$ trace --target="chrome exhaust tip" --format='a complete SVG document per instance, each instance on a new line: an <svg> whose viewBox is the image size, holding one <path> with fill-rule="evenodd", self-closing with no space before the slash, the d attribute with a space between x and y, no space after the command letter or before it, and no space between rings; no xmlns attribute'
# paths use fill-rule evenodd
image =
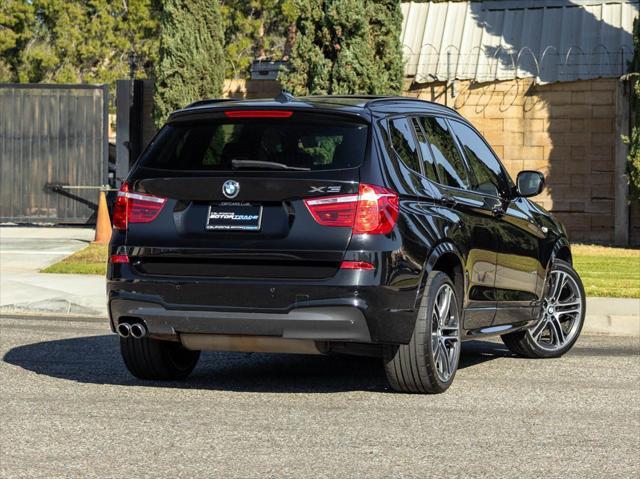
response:
<svg viewBox="0 0 640 479"><path fill-rule="evenodd" d="M130 326L130 332L131 336L137 339L143 338L147 334L147 330L144 324L140 323L135 323Z"/></svg>
<svg viewBox="0 0 640 479"><path fill-rule="evenodd" d="M127 323L121 323L117 326L116 331L119 336L123 338L128 338L131 334L131 326Z"/></svg>

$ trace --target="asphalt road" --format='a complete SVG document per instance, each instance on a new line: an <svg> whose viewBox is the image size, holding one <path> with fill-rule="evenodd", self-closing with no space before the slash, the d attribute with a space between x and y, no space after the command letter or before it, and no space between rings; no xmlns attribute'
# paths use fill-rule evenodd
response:
<svg viewBox="0 0 640 479"><path fill-rule="evenodd" d="M142 383L129 376L120 360L117 338L108 334L106 323L86 320L0 319L0 472L3 477L342 477L536 477L638 477L640 473L640 368L638 339L584 336L563 359L534 361L514 358L497 342L465 343L462 368L449 392L436 396L403 395L389 392L378 360L362 358L206 353L192 377L184 383Z"/></svg>

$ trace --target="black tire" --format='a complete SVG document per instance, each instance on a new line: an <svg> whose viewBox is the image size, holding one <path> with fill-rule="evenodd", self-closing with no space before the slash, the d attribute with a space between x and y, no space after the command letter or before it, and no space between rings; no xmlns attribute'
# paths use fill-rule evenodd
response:
<svg viewBox="0 0 640 479"><path fill-rule="evenodd" d="M385 371L390 385L395 391L410 393L427 393L434 394L441 393L447 390L453 381L458 366L461 346L461 321L459 300L454 283L444 272L433 271L428 276L411 340L407 345L389 345L384 347L384 361ZM457 324L457 333L455 333L457 344L452 353L453 357L450 363L450 376L445 381L440 377L434 355L432 336L434 327L433 318L436 296L444 285L448 285L451 289L452 294L451 303Z"/></svg>
<svg viewBox="0 0 640 479"><path fill-rule="evenodd" d="M136 378L148 380L178 380L186 378L194 369L200 356L200 352L186 349L179 342L165 341L149 338L136 339L132 338L120 338L120 345L122 357L127 368Z"/></svg>
<svg viewBox="0 0 640 479"><path fill-rule="evenodd" d="M540 347L532 337L531 331L536 329L535 325L529 330L519 331L503 335L501 337L505 345L514 353L520 356L528 358L554 358L562 356L572 348L579 337L584 323L586 308L586 297L583 285L579 276L570 264L561 260L555 260L551 270L551 274L555 271L563 272L572 278L579 291L580 296L581 312L575 319L578 323L575 327L575 332L570 340L563 346L555 350L551 350ZM548 284L545 288L545 299L548 295Z"/></svg>

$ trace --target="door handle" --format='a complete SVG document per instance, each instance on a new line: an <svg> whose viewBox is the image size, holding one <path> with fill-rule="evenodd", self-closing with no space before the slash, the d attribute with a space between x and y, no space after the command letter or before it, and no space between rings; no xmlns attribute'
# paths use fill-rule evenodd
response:
<svg viewBox="0 0 640 479"><path fill-rule="evenodd" d="M494 216L496 217L500 217L504 215L505 214L505 210L500 206L494 206L491 211Z"/></svg>
<svg viewBox="0 0 640 479"><path fill-rule="evenodd" d="M456 201L454 198L454 197L447 195L443 195L441 198L442 203L446 206L451 207L455 206L457 202Z"/></svg>

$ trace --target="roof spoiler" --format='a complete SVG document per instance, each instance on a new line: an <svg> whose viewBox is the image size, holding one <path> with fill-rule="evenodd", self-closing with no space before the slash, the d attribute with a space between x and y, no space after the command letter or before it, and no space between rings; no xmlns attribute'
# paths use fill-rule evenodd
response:
<svg viewBox="0 0 640 479"><path fill-rule="evenodd" d="M211 105L219 103L233 101L237 101L237 99L233 98L220 98L218 99L209 99L196 101L187 105L185 108L190 108L200 106Z"/></svg>

